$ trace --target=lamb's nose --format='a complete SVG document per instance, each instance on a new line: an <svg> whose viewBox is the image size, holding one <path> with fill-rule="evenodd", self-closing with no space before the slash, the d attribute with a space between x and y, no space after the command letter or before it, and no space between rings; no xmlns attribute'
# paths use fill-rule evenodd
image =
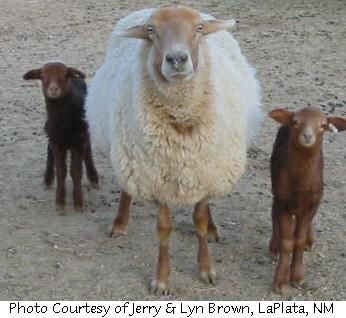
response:
<svg viewBox="0 0 346 318"><path fill-rule="evenodd" d="M313 136L309 133L304 133L303 136L305 140L305 141L309 143L312 139Z"/></svg>
<svg viewBox="0 0 346 318"><path fill-rule="evenodd" d="M173 52L175 53L166 54L165 60L166 58L166 62L175 67L181 66L182 65L186 63L188 59L188 55L186 53L182 52Z"/></svg>
<svg viewBox="0 0 346 318"><path fill-rule="evenodd" d="M56 85L51 85L48 90L49 94L54 96L57 95L58 95L59 91L59 87Z"/></svg>

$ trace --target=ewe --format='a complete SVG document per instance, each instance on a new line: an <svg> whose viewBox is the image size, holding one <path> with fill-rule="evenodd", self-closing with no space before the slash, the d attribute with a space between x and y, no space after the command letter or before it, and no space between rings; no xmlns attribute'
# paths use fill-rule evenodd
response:
<svg viewBox="0 0 346 318"><path fill-rule="evenodd" d="M235 20L223 21L182 6L167 6L157 9L148 9L136 12L120 20L112 33L105 61L93 79L87 99L86 108L92 138L101 151L110 158L119 183L123 191L119 211L111 232L125 233L128 221L131 196L156 202L160 205L157 225L160 241L160 248L157 273L152 283L152 290L168 293L169 263L168 246L172 225L169 207L182 204L195 204L194 220L197 227L199 242L198 262L201 276L204 281L214 283L216 276L208 250L207 241L208 232L217 237L217 230L211 219L208 200L229 193L244 172L246 161L246 148L258 129L261 115L259 85L255 78L255 73L241 53L239 46L230 33L223 31L235 24Z"/></svg>

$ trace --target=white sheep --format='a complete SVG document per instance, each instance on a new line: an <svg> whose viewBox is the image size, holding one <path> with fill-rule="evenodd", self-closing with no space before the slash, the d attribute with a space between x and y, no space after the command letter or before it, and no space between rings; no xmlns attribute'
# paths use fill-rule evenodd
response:
<svg viewBox="0 0 346 318"><path fill-rule="evenodd" d="M255 77L255 72L241 53L239 45L229 32L223 31L235 24L234 20L222 21L184 6L169 6L158 9L147 9L136 12L120 20L112 33L105 61L93 79L87 99L86 108L92 139L105 155L109 156L119 184L123 191L118 216L114 222L112 231L125 232L129 216L129 206L132 196L159 203L158 229L160 236L160 254L157 274L152 284L153 289L167 293L169 269L168 243L171 226L169 206L184 204L196 204L194 216L199 238L199 254L198 258L201 276L205 281L215 283L215 273L208 253L207 242L208 232L217 238L217 230L211 218L208 200L229 193L244 172L246 163L246 150L258 130L261 118L259 85Z"/></svg>

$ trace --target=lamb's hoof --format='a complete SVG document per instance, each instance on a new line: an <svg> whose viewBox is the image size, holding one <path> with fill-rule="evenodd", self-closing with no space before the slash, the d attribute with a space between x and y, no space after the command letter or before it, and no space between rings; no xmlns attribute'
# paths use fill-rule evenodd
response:
<svg viewBox="0 0 346 318"><path fill-rule="evenodd" d="M283 296L288 295L289 291L289 285L285 283L274 283L273 289L275 293L276 293Z"/></svg>
<svg viewBox="0 0 346 318"><path fill-rule="evenodd" d="M150 290L151 294L161 294L165 296L169 295L170 294L170 290L167 282L159 282L159 281L155 279L151 282L150 286Z"/></svg>
<svg viewBox="0 0 346 318"><path fill-rule="evenodd" d="M44 182L43 184L44 190L48 190L47 191L52 189L53 185L53 183L49 184L48 184Z"/></svg>
<svg viewBox="0 0 346 318"><path fill-rule="evenodd" d="M294 287L298 289L302 289L304 282L304 277L300 277L302 276L299 277L295 277L291 278L291 285Z"/></svg>
<svg viewBox="0 0 346 318"><path fill-rule="evenodd" d="M310 252L314 250L315 248L315 243L313 242L308 242L308 244L307 242L304 250L308 252Z"/></svg>
<svg viewBox="0 0 346 318"><path fill-rule="evenodd" d="M116 225L118 224L113 224L110 228L108 232L108 237L113 237L126 236L127 234L127 227Z"/></svg>
<svg viewBox="0 0 346 318"><path fill-rule="evenodd" d="M202 281L206 284L210 284L215 285L217 277L216 272L214 269L209 270L211 271L201 271L200 273L200 277Z"/></svg>
<svg viewBox="0 0 346 318"><path fill-rule="evenodd" d="M279 253L275 251L270 251L270 255L273 261L277 261L279 258Z"/></svg>
<svg viewBox="0 0 346 318"><path fill-rule="evenodd" d="M99 182L90 182L91 189L92 188L96 190L99 190L100 188L99 184L97 183Z"/></svg>
<svg viewBox="0 0 346 318"><path fill-rule="evenodd" d="M218 228L216 228L208 231L208 235L211 240L213 240L218 243L221 241L221 238Z"/></svg>
<svg viewBox="0 0 346 318"><path fill-rule="evenodd" d="M276 245L271 243L269 249L270 254L272 259L276 261L277 259L278 261L279 255L279 249Z"/></svg>
<svg viewBox="0 0 346 318"><path fill-rule="evenodd" d="M64 215L66 214L65 205L64 203L56 203L56 207L55 205L56 211L57 211L59 215Z"/></svg>
<svg viewBox="0 0 346 318"><path fill-rule="evenodd" d="M74 210L78 212L83 212L84 210L84 204L74 204Z"/></svg>

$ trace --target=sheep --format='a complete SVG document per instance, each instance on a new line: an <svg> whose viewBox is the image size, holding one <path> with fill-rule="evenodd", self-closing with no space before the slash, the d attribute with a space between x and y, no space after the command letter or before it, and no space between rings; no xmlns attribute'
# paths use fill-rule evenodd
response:
<svg viewBox="0 0 346 318"><path fill-rule="evenodd" d="M156 9L145 9L134 13L120 20L113 31L104 62L92 81L86 103L86 114L90 126L91 138L102 152L109 157L122 191L118 214L110 232L126 232L129 215L129 205L132 197L157 203L159 207L157 223L160 245L157 271L151 285L152 292L169 293L169 274L170 270L168 250L169 239L172 228L170 207L185 204L195 204L193 218L197 228L199 243L198 259L200 276L206 283L215 283L216 275L208 249L207 241L208 233L217 239L218 233L210 213L209 200L229 193L245 171L247 147L258 131L261 117L259 84L255 77L255 71L248 63L232 35L224 30L236 25L234 20L221 21L185 6L167 6Z"/></svg>
<svg viewBox="0 0 346 318"><path fill-rule="evenodd" d="M289 282L297 288L302 286L304 279L304 271L303 258L304 250L311 250L315 241L313 230L312 221L318 209L323 193L323 155L322 146L323 136L326 131L332 131L336 129L342 131L346 129L346 119L338 117L327 117L318 108L308 107L293 113L285 109L276 109L270 112L268 116L283 125L278 130L271 157L271 173L273 200L272 205L272 218L273 230L269 249L274 258L279 257L274 280L274 290L279 293L286 293Z"/></svg>
<svg viewBox="0 0 346 318"><path fill-rule="evenodd" d="M71 154L71 161L70 172L73 182L73 190L74 208L77 210L82 210L84 206L83 191L82 193L81 183L83 171L83 159L86 167L87 176L93 188L98 188L98 174L94 164L88 129L88 125L85 119L84 103L87 90L84 73L77 69L67 66L61 62L48 62L41 68L31 70L24 74L24 80L41 80L43 93L47 112L47 118L44 129L48 139L46 166L44 176L44 183L49 189L54 181L54 167L57 179L56 200L56 209L62 212L65 207L65 200L66 192L65 187L66 169L66 159L67 151L70 150Z"/></svg>

